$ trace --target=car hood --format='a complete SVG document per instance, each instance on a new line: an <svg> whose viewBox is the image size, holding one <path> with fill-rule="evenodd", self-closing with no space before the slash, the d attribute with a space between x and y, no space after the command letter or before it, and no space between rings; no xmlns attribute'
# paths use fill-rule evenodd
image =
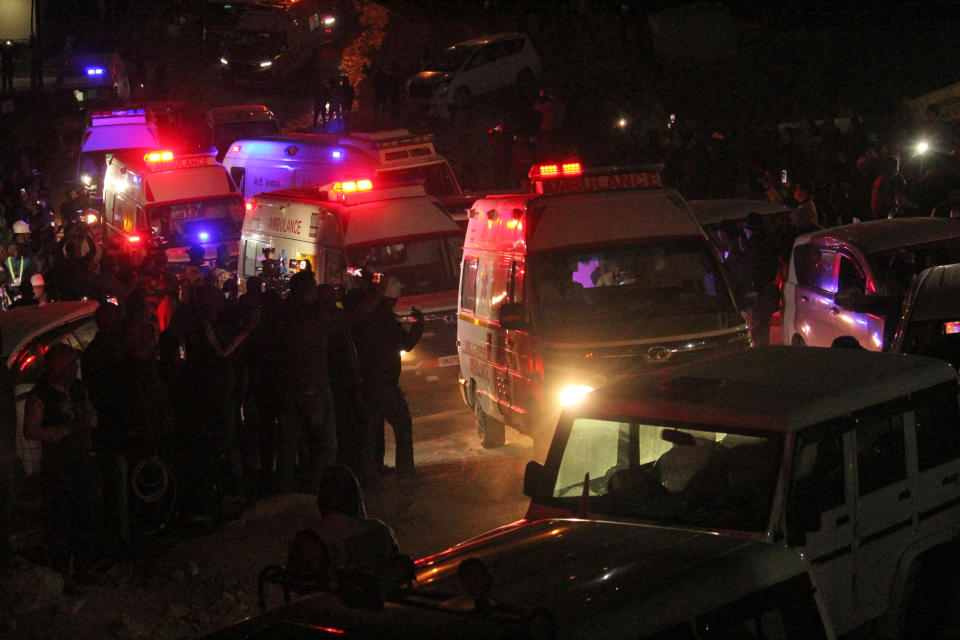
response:
<svg viewBox="0 0 960 640"><path fill-rule="evenodd" d="M442 601L445 608L470 610L474 603L458 579L459 564L469 557L479 559L489 570L492 580L490 595L494 601L520 607L549 610L559 628L588 624L593 629L609 618L605 613L622 609L627 601L654 600L682 584L718 578L728 571L731 575L754 563L745 561L746 557L792 555L788 550L766 543L753 542L742 538L693 531L615 522L566 519L550 519L535 521L519 521L417 562L417 583L433 602ZM797 560L781 559L786 567Z"/></svg>
<svg viewBox="0 0 960 640"><path fill-rule="evenodd" d="M428 85L438 84L450 80L453 76L453 74L449 72L437 71L422 71L415 76L410 80L411 84Z"/></svg>

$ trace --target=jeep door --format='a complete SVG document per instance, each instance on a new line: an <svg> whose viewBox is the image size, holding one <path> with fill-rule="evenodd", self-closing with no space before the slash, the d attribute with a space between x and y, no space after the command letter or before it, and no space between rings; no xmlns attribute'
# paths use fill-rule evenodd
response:
<svg viewBox="0 0 960 640"><path fill-rule="evenodd" d="M834 316L841 312L835 301L838 285L837 281L839 261L839 255L836 249L820 247L809 244L797 246L793 253L793 271L797 281L783 293L791 296L791 303L793 307L792 327L786 327L793 335L784 335L784 341L790 343L801 343L812 346L830 346L836 336Z"/></svg>

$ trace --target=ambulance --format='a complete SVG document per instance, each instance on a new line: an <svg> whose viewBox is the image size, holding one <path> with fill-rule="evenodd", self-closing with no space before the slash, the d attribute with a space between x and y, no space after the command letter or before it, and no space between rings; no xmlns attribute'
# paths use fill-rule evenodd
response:
<svg viewBox="0 0 960 640"><path fill-rule="evenodd" d="M376 178L343 181L319 187L303 187L259 194L247 202L241 241L240 279L261 275L269 285L283 285L292 274L309 267L319 283L341 288L352 284L347 274L360 275L367 270L377 279L388 276L401 284L395 311L404 325L414 322L409 310L414 307L423 312L425 324L423 337L413 351L401 354L402 369L431 376L444 366L453 377L458 361L455 348L458 269L463 238L461 227L449 217L438 200L427 193L421 182L382 183Z"/></svg>
<svg viewBox="0 0 960 640"><path fill-rule="evenodd" d="M278 137L261 137L234 141L225 155L223 162L247 199L259 193L303 186L320 185L336 182L344 175L364 175L391 181L422 180L427 193L436 197L452 212L464 209L473 200L465 197L448 161L435 150L433 134L415 135L404 129L376 132L360 132L345 136L326 134L306 134Z"/></svg>
<svg viewBox="0 0 960 640"><path fill-rule="evenodd" d="M136 251L153 242L164 248L169 263L188 263L187 249L195 244L204 247L206 259L216 258L217 246L227 244L233 256L237 255L244 205L242 196L223 166L218 164L212 154L178 154L168 150L118 152L110 157L104 182L104 211L102 227L105 241L118 241L127 250Z"/></svg>
<svg viewBox="0 0 960 640"><path fill-rule="evenodd" d="M154 122L145 109L101 110L90 115L90 124L82 134L77 167L77 180L92 200L99 201L103 195L102 184L108 156L123 150L139 150L144 151L157 148L159 144L158 130Z"/></svg>
<svg viewBox="0 0 960 640"><path fill-rule="evenodd" d="M488 196L477 201L470 210L461 271L457 337L462 398L475 413L482 445L489 448L504 445L506 424L532 437L539 455L549 440L561 409L594 388L638 368L665 366L722 351L749 347L749 335L712 244L680 196L662 185L657 167L584 170L579 161L535 165L530 172L532 193Z"/></svg>

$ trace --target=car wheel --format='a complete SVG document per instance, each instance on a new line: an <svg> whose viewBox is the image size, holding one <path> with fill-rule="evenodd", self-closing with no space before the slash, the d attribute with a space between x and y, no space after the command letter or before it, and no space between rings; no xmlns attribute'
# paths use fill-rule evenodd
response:
<svg viewBox="0 0 960 640"><path fill-rule="evenodd" d="M792 346L806 346L805 341L801 335L798 334L793 336L791 343Z"/></svg>
<svg viewBox="0 0 960 640"><path fill-rule="evenodd" d="M471 106L472 94L468 87L462 87L457 89L454 95L454 104L458 110L466 110Z"/></svg>
<svg viewBox="0 0 960 640"><path fill-rule="evenodd" d="M532 89L536 84L536 77L532 70L528 68L523 68L518 74L516 81L517 86L522 89Z"/></svg>
<svg viewBox="0 0 960 640"><path fill-rule="evenodd" d="M505 441L505 427L503 423L498 421L487 415L482 408L478 396L475 401L474 410L476 418L478 434L480 438L482 446L487 449L500 447L504 445Z"/></svg>

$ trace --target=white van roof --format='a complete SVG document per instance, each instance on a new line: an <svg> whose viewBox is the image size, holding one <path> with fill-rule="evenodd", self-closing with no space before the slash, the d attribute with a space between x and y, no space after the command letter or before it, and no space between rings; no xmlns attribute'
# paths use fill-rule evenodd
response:
<svg viewBox="0 0 960 640"><path fill-rule="evenodd" d="M632 416L653 420L688 420L703 425L780 432L789 432L854 412L940 384L957 380L956 370L947 362L931 358L862 350L783 346L768 346L748 349L633 377L591 393L572 411L581 415L609 415L624 419Z"/></svg>
<svg viewBox="0 0 960 640"><path fill-rule="evenodd" d="M380 243L390 239L461 232L459 225L451 219L438 200L424 191L421 183L378 189L362 196L356 204L345 203L326 196L328 192L311 187L284 190L259 194L251 199L259 203L283 204L301 203L309 205L318 205L338 213L344 233L344 245L359 245Z"/></svg>
<svg viewBox="0 0 960 640"><path fill-rule="evenodd" d="M118 124L112 123L98 123L88 128L83 135L81 143L81 153L104 151L115 151L125 149L141 149L156 148L159 144L157 130L153 124L145 122L135 123Z"/></svg>
<svg viewBox="0 0 960 640"><path fill-rule="evenodd" d="M432 134L414 135L404 128L396 130L366 133L360 132L345 136L326 134L299 134L236 140L232 145L225 160L226 164L233 165L233 158L254 156L292 161L331 163L347 159L341 156L334 156L335 152L350 149L360 152L372 161L385 166L418 165L441 159L434 147Z"/></svg>
<svg viewBox="0 0 960 640"><path fill-rule="evenodd" d="M239 193L224 167L216 163L212 155L204 154L191 154L176 156L175 160L167 162L148 163L136 152L122 152L112 157L108 165L108 170L121 166L131 169L144 181L144 194L147 202L163 202L187 199L212 197Z"/></svg>
<svg viewBox="0 0 960 640"><path fill-rule="evenodd" d="M643 237L702 236L702 230L677 193L669 189L651 188L578 193L552 196L533 194L520 194L487 197L475 202L470 215L480 218L480 222L492 220L492 224L475 224L469 227L466 240L468 246L512 245L518 239L523 238L529 251L539 251L592 243L613 242ZM528 214L535 211L540 220L532 225L511 225L508 221ZM490 235L499 233L500 237L510 234L510 238L491 239ZM549 218L549 224L542 224Z"/></svg>

